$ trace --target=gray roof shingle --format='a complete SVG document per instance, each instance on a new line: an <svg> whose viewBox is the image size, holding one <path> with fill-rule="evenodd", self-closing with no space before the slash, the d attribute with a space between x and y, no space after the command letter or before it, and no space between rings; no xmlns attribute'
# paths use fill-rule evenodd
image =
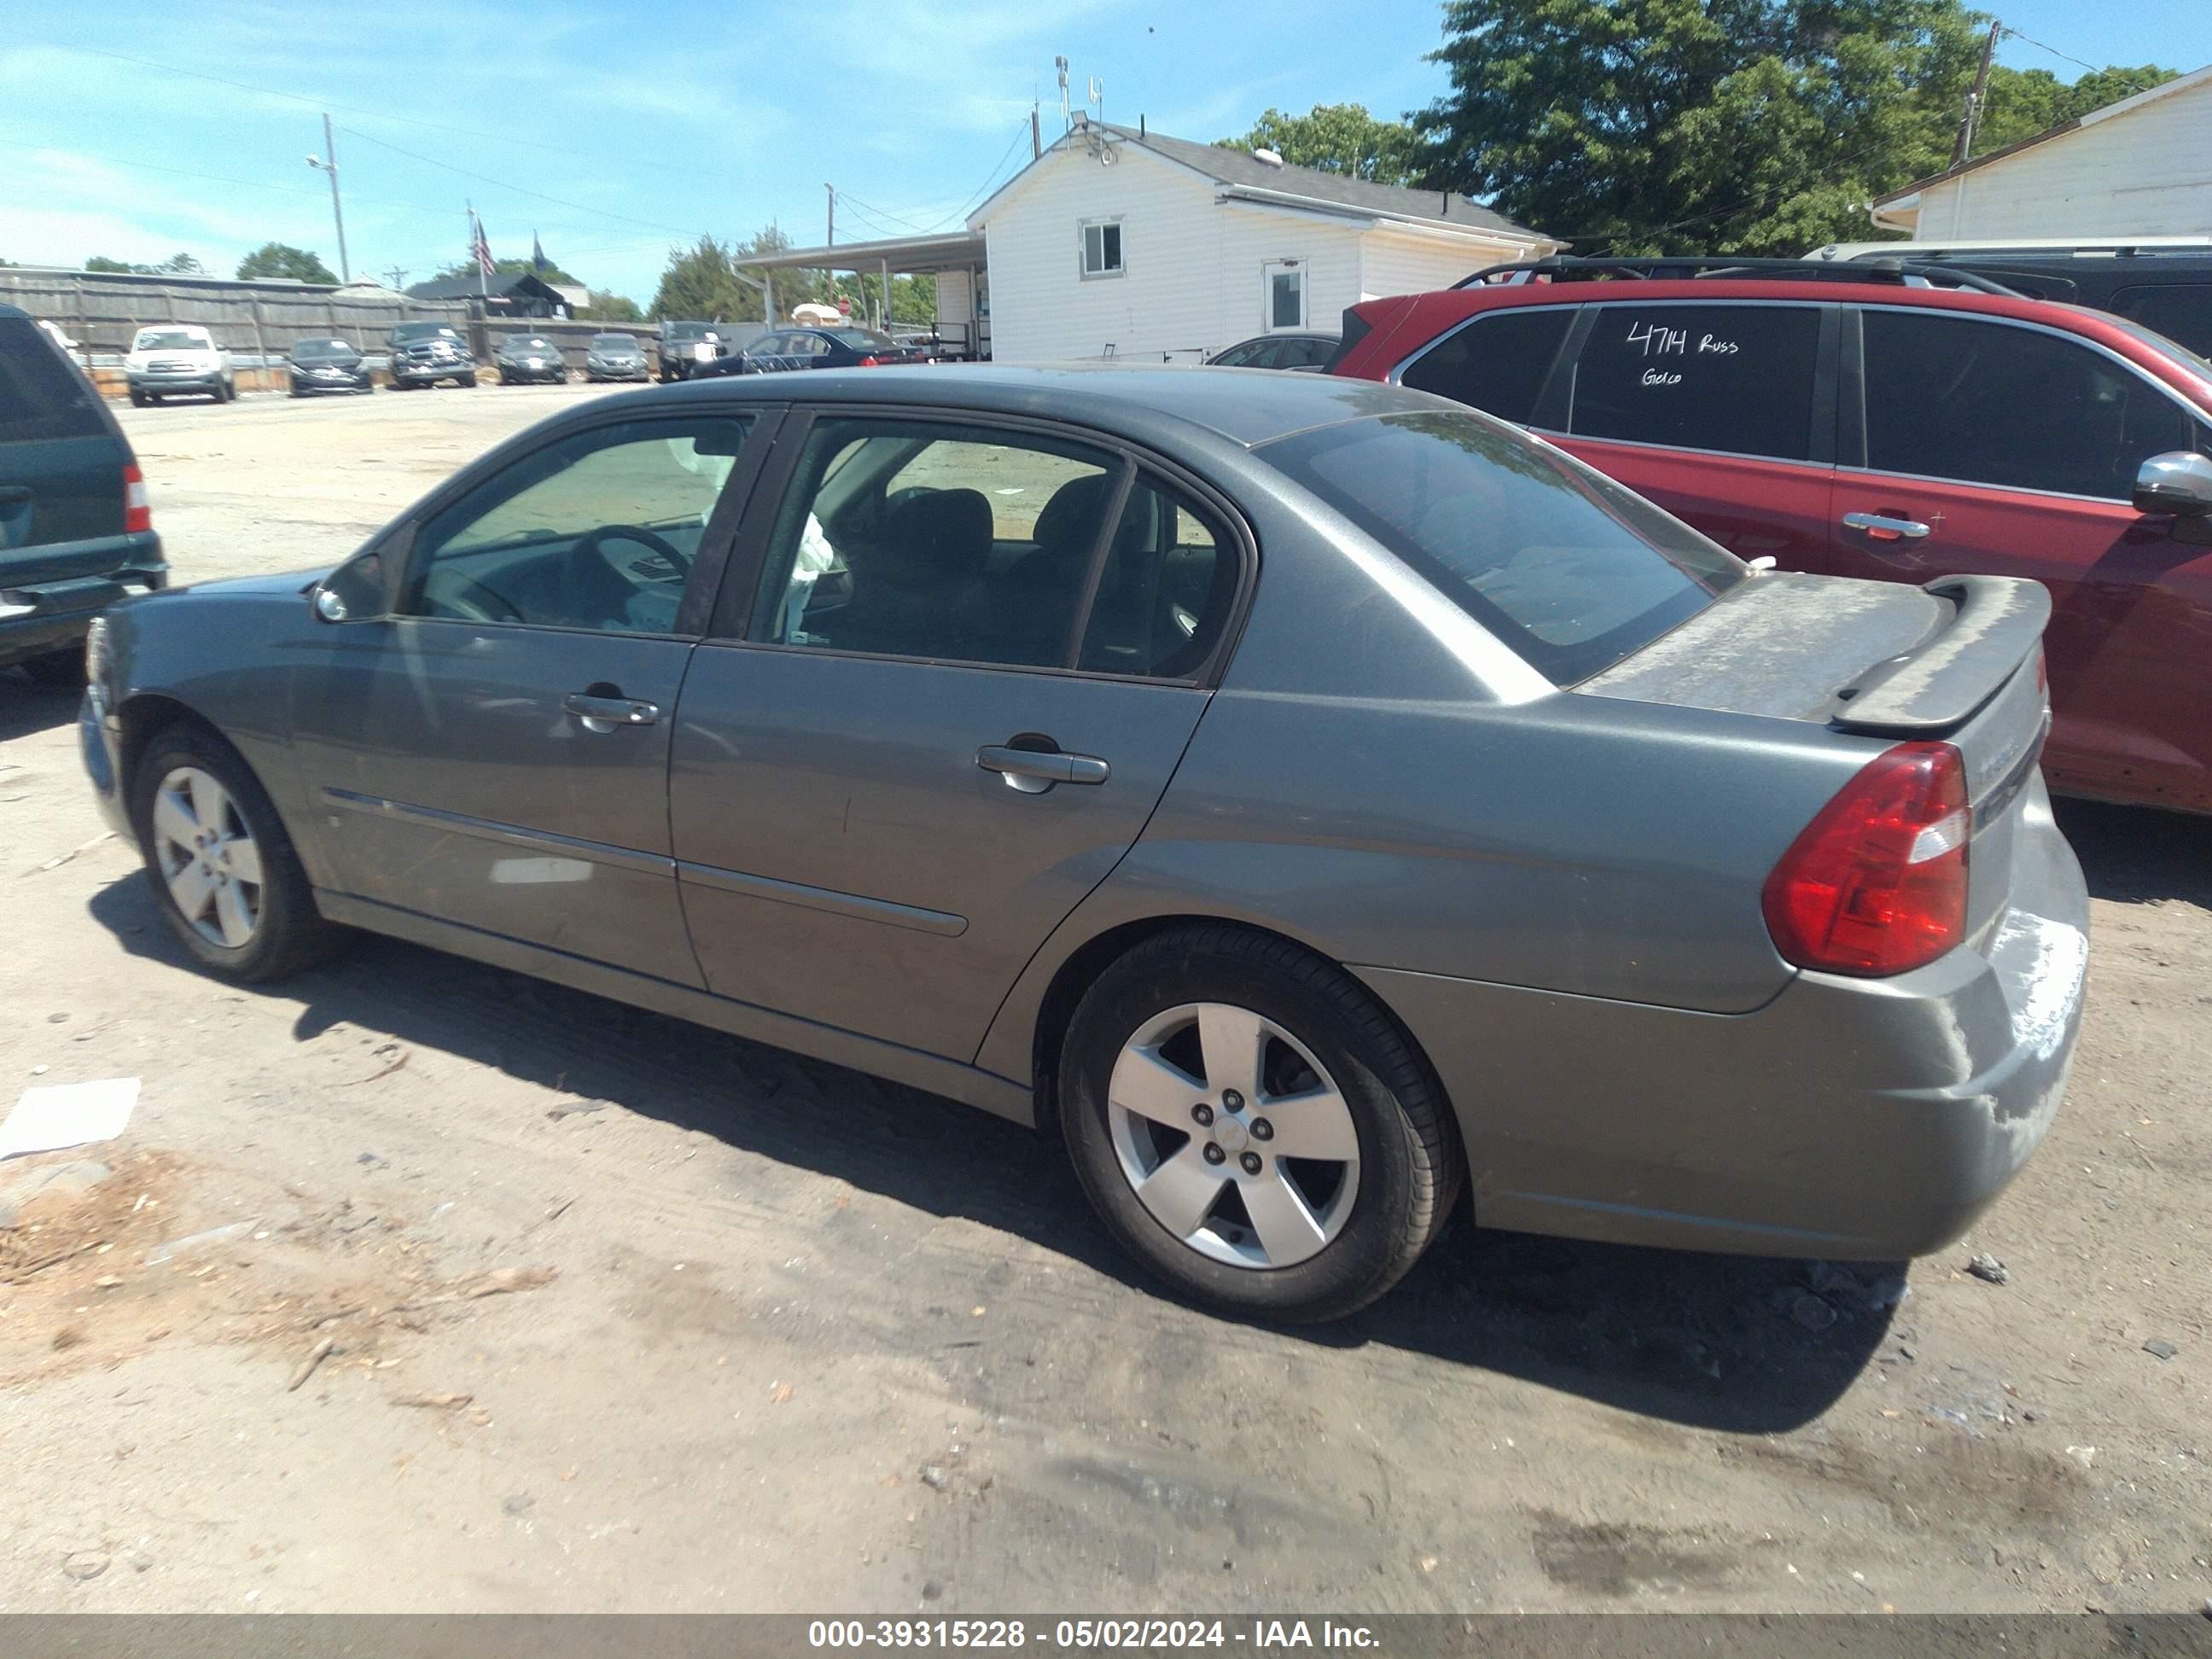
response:
<svg viewBox="0 0 2212 1659"><path fill-rule="evenodd" d="M1195 169L1224 186L1274 191L1314 198L1349 210L1404 216L1474 229L1501 230L1522 235L1540 235L1462 196L1392 185L1297 166L1269 164L1258 160L1249 150L1198 143L1099 122L1093 125Z"/></svg>

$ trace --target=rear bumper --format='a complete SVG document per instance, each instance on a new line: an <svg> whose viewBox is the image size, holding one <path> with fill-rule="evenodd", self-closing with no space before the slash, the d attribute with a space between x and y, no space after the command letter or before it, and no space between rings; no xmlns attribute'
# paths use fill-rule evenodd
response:
<svg viewBox="0 0 2212 1659"><path fill-rule="evenodd" d="M2063 1093L2080 1021L2087 957L2087 896L2078 864L2052 822L2039 779L2025 802L2009 906L1983 950L1960 949L1925 969L1884 981L1802 974L1763 1009L1741 1015L1702 1014L1376 969L1358 969L1422 1042L1455 1106L1468 1147L1478 1221L1488 1225L1637 1244L1746 1253L1888 1260L1928 1255L1955 1241L2008 1184L2046 1133Z"/></svg>
<svg viewBox="0 0 2212 1659"><path fill-rule="evenodd" d="M477 372L474 363L452 362L424 363L393 363L391 373L395 381L410 384L430 383L443 380L457 380Z"/></svg>
<svg viewBox="0 0 2212 1659"><path fill-rule="evenodd" d="M0 667L70 647L82 641L94 615L120 599L166 586L168 574L157 532L148 531L116 538L112 561L103 569L58 580L11 583L0 574Z"/></svg>

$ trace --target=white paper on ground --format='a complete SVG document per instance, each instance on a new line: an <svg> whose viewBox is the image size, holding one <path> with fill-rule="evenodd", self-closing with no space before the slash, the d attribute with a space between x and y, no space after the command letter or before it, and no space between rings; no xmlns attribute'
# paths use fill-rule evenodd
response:
<svg viewBox="0 0 2212 1659"><path fill-rule="evenodd" d="M121 1133L130 1120L140 1093L141 1079L134 1077L69 1085L41 1086L26 1089L0 1129L0 1158L108 1140Z"/></svg>

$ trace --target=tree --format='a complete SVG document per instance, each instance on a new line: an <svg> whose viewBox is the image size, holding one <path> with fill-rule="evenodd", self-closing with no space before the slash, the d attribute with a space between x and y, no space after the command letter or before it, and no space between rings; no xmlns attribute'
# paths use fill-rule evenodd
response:
<svg viewBox="0 0 2212 1659"><path fill-rule="evenodd" d="M1288 113L1270 106L1245 136L1216 140L1218 147L1247 150L1263 148L1276 151L1286 163L1391 185L1411 184L1416 171L1419 144L1413 129L1405 123L1378 120L1361 104L1316 105L1306 116Z"/></svg>
<svg viewBox="0 0 2212 1659"><path fill-rule="evenodd" d="M494 259L495 272L503 275L532 274L550 284L583 286L581 280L551 263L542 271L528 257L511 257ZM479 268L473 258L458 260L435 272L434 278L475 277Z"/></svg>
<svg viewBox="0 0 2212 1659"><path fill-rule="evenodd" d="M94 256L86 259L83 269L88 272L119 273L149 275L204 274L204 266L188 252L179 252L167 260L153 264L125 263L99 256Z"/></svg>
<svg viewBox="0 0 2212 1659"><path fill-rule="evenodd" d="M577 313L584 319L607 322L638 322L643 320L644 314L635 301L627 296L600 289L591 289L587 304Z"/></svg>
<svg viewBox="0 0 2212 1659"><path fill-rule="evenodd" d="M1498 210L1535 228L1575 240L1580 252L1799 253L1820 242L1867 235L1870 198L1945 167L1979 50L1973 15L1957 0L1448 0L1445 45L1431 57L1448 68L1453 92L1413 118L1424 145L1424 183L1492 201Z"/></svg>
<svg viewBox="0 0 2212 1659"><path fill-rule="evenodd" d="M316 254L293 246L270 241L242 258L235 273L239 279L288 278L307 283L336 285L339 279Z"/></svg>
<svg viewBox="0 0 2212 1659"><path fill-rule="evenodd" d="M2069 86L2045 70L2017 70L1996 64L1992 70L1976 128L1972 154L1981 155L2027 138L2176 77L2180 71L2158 65L2113 66L2085 73Z"/></svg>
<svg viewBox="0 0 2212 1659"><path fill-rule="evenodd" d="M675 319L714 321L746 320L759 314L762 302L757 290L740 280L732 264L733 255L743 251L743 246L734 246L705 234L690 248L672 248L647 314L653 319Z"/></svg>

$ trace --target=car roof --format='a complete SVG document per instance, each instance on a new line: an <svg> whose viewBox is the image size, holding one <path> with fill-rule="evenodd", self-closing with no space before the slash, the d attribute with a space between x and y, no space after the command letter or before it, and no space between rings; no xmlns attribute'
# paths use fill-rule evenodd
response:
<svg viewBox="0 0 2212 1659"><path fill-rule="evenodd" d="M29 319L29 313L21 308L0 302L0 319Z"/></svg>
<svg viewBox="0 0 2212 1659"><path fill-rule="evenodd" d="M1167 441L1200 428L1249 448L1294 432L1381 414L1448 410L1465 414L1464 406L1428 394L1372 381L1313 374L1285 374L1182 366L954 364L883 370L833 369L803 376L721 376L624 394L630 404L681 404L694 398L809 404L896 404L945 410L1073 420L1139 441Z"/></svg>

